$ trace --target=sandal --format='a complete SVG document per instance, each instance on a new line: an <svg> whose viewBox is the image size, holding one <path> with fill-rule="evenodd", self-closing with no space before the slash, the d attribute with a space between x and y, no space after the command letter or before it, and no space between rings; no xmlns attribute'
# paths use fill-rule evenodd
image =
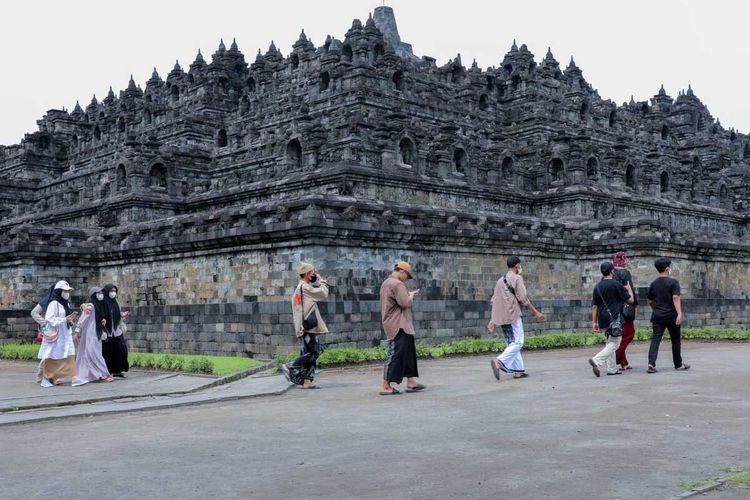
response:
<svg viewBox="0 0 750 500"><path fill-rule="evenodd" d="M418 386L411 387L407 387L406 392L409 393L419 392L424 390L425 388L426 390L426 386L421 384L416 385Z"/></svg>
<svg viewBox="0 0 750 500"><path fill-rule="evenodd" d="M491 359L491 366L493 374L496 379L496 380L500 380L500 370L496 363L497 360L493 359L492 361Z"/></svg>
<svg viewBox="0 0 750 500"><path fill-rule="evenodd" d="M530 376L526 373L525 372L521 373L518 373L513 376L514 379L518 379L527 378Z"/></svg>
<svg viewBox="0 0 750 500"><path fill-rule="evenodd" d="M382 389L379 393L379 395L383 396L392 395L396 395L401 393L398 389L392 388L391 387L391 391L382 391Z"/></svg>
<svg viewBox="0 0 750 500"><path fill-rule="evenodd" d="M292 383L290 372L290 370L287 364L283 364L281 368L281 370L284 376L288 382Z"/></svg>

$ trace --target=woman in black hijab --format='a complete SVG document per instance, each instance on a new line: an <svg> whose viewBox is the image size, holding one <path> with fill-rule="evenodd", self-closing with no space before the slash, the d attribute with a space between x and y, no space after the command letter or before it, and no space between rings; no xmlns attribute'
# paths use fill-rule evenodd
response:
<svg viewBox="0 0 750 500"><path fill-rule="evenodd" d="M103 314L106 321L103 327L103 332L107 334L102 343L102 353L109 371L114 377L125 378L125 372L129 370L128 355L128 348L123 336L123 325L122 320L128 317L128 312L122 312L116 299L118 288L112 284L107 284L104 288L104 309Z"/></svg>

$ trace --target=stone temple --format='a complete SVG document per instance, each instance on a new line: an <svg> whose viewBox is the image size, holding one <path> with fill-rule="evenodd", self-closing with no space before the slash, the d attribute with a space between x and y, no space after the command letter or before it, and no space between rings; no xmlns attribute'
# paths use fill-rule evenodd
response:
<svg viewBox="0 0 750 500"><path fill-rule="evenodd" d="M529 332L590 328L590 293L601 261L621 248L631 255L637 289L641 295L654 275L653 258L667 255L683 285L687 325L745 325L750 317L749 268L750 138L720 124L689 87L672 99L661 87L650 100L619 105L601 97L572 60L563 68L549 50L541 60L515 41L498 65L484 70L457 57L440 66L432 57L417 57L399 35L392 9L380 6L364 24L357 19L341 39L329 37L318 48L302 33L286 56L272 43L249 64L237 45L221 43L208 62L200 52L186 69L177 63L164 79L155 71L142 89L132 78L125 90L68 110L50 110L18 145L0 147L0 342L32 340L34 328L28 313L45 287L64 278L76 288L73 301L80 304L89 285L115 282L121 289L121 303L133 312L127 337L132 349L170 352L229 353L264 356L295 349L289 302L300 260L313 261L334 286L324 312L332 331L324 341L331 346L372 346L382 341L377 289L397 259L412 261L420 294L415 310L419 338L430 343L486 334L490 294L510 252L521 256L532 297L549 318L544 324L528 321ZM638 319L646 327L649 311L645 306Z"/></svg>

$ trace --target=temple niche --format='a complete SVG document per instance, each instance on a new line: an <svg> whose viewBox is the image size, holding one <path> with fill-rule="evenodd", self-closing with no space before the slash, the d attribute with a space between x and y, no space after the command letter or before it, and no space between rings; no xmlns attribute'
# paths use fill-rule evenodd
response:
<svg viewBox="0 0 750 500"><path fill-rule="evenodd" d="M163 307L165 326L177 328L178 307L200 307L233 302L248 318L285 293L279 280L298 258L334 259L355 269L339 276L338 301L370 300L383 263L401 256L432 262L423 272L429 301L454 297L471 310L491 289L491 277L465 273L448 276L451 263L473 254L477 266L511 252L535 258L538 268L560 269L558 260L594 261L621 247L638 255L666 254L684 259L687 294L696 297L735 297L741 288L728 273L704 263L713 259L747 269L750 138L716 120L689 85L671 97L662 85L649 99L618 104L599 95L572 58L562 66L549 48L541 59L516 40L492 67L482 68L459 55L443 64L428 56L418 57L400 35L392 8L379 6L364 22L356 19L340 38L329 36L317 45L302 31L292 47L280 50L275 43L247 58L234 39L228 48L223 39L209 58L199 52L188 66L177 62L163 77L156 68L143 85L132 76L124 90L67 109L50 109L19 145L0 146L0 229L2 276L12 283L0 310L31 308L37 292L48 285L47 268L72 279L83 267L95 273L90 279L127 279L122 292L134 307ZM588 282L571 270L565 287L545 287L542 299L581 298ZM240 344L267 351L272 348L261 326L247 326L240 341L220 340L221 346ZM159 345L168 350L207 351L196 344ZM367 325L368 338L350 340L361 345L376 338L377 325ZM16 277L31 270L33 277L23 284ZM461 336L461 324L445 327ZM50 233L59 243L45 244Z"/></svg>

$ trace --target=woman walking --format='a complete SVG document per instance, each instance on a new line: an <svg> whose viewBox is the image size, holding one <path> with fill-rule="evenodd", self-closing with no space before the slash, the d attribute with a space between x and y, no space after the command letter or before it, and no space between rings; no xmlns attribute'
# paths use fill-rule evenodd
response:
<svg viewBox="0 0 750 500"><path fill-rule="evenodd" d="M77 375L73 385L81 385L93 381L111 382L113 379L108 369L102 354L102 338L106 338L105 326L107 322L104 301L104 295L102 287L91 287L89 291L90 303L81 305L82 315L76 326L74 337L78 344L78 353L76 361Z"/></svg>
<svg viewBox="0 0 750 500"><path fill-rule="evenodd" d="M52 297L55 288L55 284L52 284L43 294L40 298L40 300L32 310L30 314L33 319L39 326L37 333L37 342L42 336L42 332L46 325L45 315L47 307ZM43 376L43 360L39 364L36 379L36 383L41 383Z"/></svg>
<svg viewBox="0 0 750 500"><path fill-rule="evenodd" d="M69 305L70 293L73 289L66 281L58 281L55 286L45 314L45 326L43 332L43 338L38 355L38 359L42 360L42 374L41 387L48 387L62 384L62 378L72 378L76 375L75 350L71 329L72 324L78 315L77 311L71 314Z"/></svg>
<svg viewBox="0 0 750 500"><path fill-rule="evenodd" d="M106 322L103 326L106 333L105 339L102 343L102 353L109 373L116 377L125 378L125 373L129 369L127 345L123 337L124 329L124 325L123 320L127 318L129 313L121 311L118 301L116 300L118 289L114 284L108 284L103 288L104 296L104 318Z"/></svg>

